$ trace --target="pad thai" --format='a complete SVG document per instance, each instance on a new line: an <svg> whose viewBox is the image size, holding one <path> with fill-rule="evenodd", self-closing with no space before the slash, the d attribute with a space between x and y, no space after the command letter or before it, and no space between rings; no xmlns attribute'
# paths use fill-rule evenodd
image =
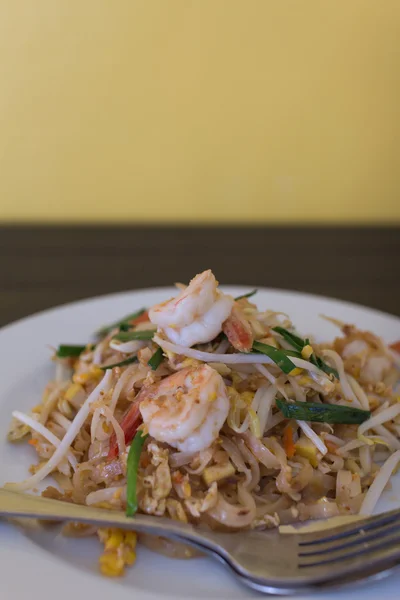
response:
<svg viewBox="0 0 400 600"><path fill-rule="evenodd" d="M318 343L311 337L302 337L286 314L256 306L255 291L235 298L222 292L210 269L196 276L187 287L178 283L177 296L160 304L144 308L98 331L92 342L76 345L60 345L54 352L55 376L45 389L42 401L27 414L15 410L8 437L10 442L25 440L35 449L38 459L26 480L6 486L16 491L35 491L49 474L55 481L41 493L47 497L125 512L131 516L138 512L232 532L250 528L263 529L306 520L372 512L400 459L400 343L387 346L378 336L332 319L342 333L331 343ZM64 534L73 536L97 534L104 546L99 565L103 575L118 576L135 561L136 534L120 530L69 524L64 526ZM188 548L160 540L143 540L158 548L184 558L190 554Z"/></svg>

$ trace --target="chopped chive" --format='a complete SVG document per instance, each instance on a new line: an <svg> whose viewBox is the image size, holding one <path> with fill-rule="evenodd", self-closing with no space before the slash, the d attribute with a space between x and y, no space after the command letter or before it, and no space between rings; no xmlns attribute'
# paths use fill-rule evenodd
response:
<svg viewBox="0 0 400 600"><path fill-rule="evenodd" d="M305 346L311 344L308 338L304 340L295 334L282 327L278 326L273 328L273 332L274 331L278 333L299 352L301 358L301 351ZM337 370L329 366L322 358L318 357L313 353L310 357L309 361L316 366L321 370L328 374L333 374L335 378L339 379L339 375Z"/></svg>
<svg viewBox="0 0 400 600"><path fill-rule="evenodd" d="M278 333L289 343L297 350L300 352L306 344L304 340L303 340L298 336L290 332L286 329L282 327L278 326L271 329Z"/></svg>
<svg viewBox="0 0 400 600"><path fill-rule="evenodd" d="M296 368L294 364L290 359L284 350L279 350L272 346L259 342L255 341L253 344L253 349L270 357L284 373L289 374L292 370Z"/></svg>
<svg viewBox="0 0 400 600"><path fill-rule="evenodd" d="M56 352L56 357L61 358L78 357L87 347L87 345L59 345L59 346Z"/></svg>
<svg viewBox="0 0 400 600"><path fill-rule="evenodd" d="M150 359L149 358L148 364L151 368L152 370L156 370L163 360L163 352L160 346L154 353Z"/></svg>
<svg viewBox="0 0 400 600"><path fill-rule="evenodd" d="M111 369L115 367L119 367L127 365L138 361L138 359L136 355L130 357L119 362L107 365L100 366L101 370L106 370Z"/></svg>
<svg viewBox="0 0 400 600"><path fill-rule="evenodd" d="M114 336L112 340L117 340L123 342L138 340L151 340L155 334L155 330L144 330L140 331L123 331Z"/></svg>
<svg viewBox="0 0 400 600"><path fill-rule="evenodd" d="M313 353L310 358L310 362L329 375L329 374L333 374L336 379L339 379L339 374L337 370L335 368L331 367L324 361Z"/></svg>
<svg viewBox="0 0 400 600"><path fill-rule="evenodd" d="M112 324L102 327L95 333L99 336L104 336L114 329L118 327L122 327L129 326L129 322L141 316L147 309L143 308L133 313L128 315Z"/></svg>
<svg viewBox="0 0 400 600"><path fill-rule="evenodd" d="M295 357L298 358L302 358L302 357L301 353L295 350L289 350L285 349L284 351L287 356Z"/></svg>
<svg viewBox="0 0 400 600"><path fill-rule="evenodd" d="M129 517L133 517L137 511L138 507L137 494L137 479L140 457L143 445L147 437L147 435L142 436L142 431L138 430L131 444L127 461L127 502L126 515Z"/></svg>
<svg viewBox="0 0 400 600"><path fill-rule="evenodd" d="M372 414L368 411L346 406L322 404L309 402L296 402L290 403L277 398L276 403L279 409L286 418L304 421L329 423L334 424L360 424L367 420Z"/></svg>
<svg viewBox="0 0 400 600"><path fill-rule="evenodd" d="M252 291L245 294L240 295L235 298L235 301L245 298L249 298L255 295L258 291L257 289L252 290Z"/></svg>

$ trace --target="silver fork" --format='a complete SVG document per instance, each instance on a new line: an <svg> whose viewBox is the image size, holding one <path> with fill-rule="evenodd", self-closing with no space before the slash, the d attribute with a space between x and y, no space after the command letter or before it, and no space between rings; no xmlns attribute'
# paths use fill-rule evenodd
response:
<svg viewBox="0 0 400 600"><path fill-rule="evenodd" d="M60 521L77 521L100 526L118 527L170 538L190 544L222 562L244 584L265 593L278 594L292 594L353 583L361 580L379 579L395 569L400 563L400 509L324 531L283 535L276 530L260 531L246 531L238 533L223 533L202 529L168 519L138 514L133 518L126 517L123 513L97 508L82 506L14 492L0 488L0 517L26 517Z"/></svg>

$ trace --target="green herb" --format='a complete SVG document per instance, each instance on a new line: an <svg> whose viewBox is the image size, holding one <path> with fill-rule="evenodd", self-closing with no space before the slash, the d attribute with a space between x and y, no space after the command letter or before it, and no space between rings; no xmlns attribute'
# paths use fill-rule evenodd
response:
<svg viewBox="0 0 400 600"><path fill-rule="evenodd" d="M102 370L106 370L111 369L115 367L119 367L127 365L138 361L138 359L136 355L130 357L119 362L107 365L104 365L100 367Z"/></svg>
<svg viewBox="0 0 400 600"><path fill-rule="evenodd" d="M137 511L138 506L137 495L137 477L140 457L143 445L147 437L147 435L142 436L142 431L138 430L131 444L127 461L127 502L126 515L129 517L133 517Z"/></svg>
<svg viewBox="0 0 400 600"><path fill-rule="evenodd" d="M328 374L333 374L336 379L339 379L339 375L338 371L334 368L330 367L327 363L313 353L310 358L310 362L316 366L321 370Z"/></svg>
<svg viewBox="0 0 400 600"><path fill-rule="evenodd" d="M304 340L298 336L290 332L286 329L282 327L278 326L272 329L278 333L299 352L301 358L301 352L305 346L310 345L309 339ZM313 353L310 357L309 361L316 366L321 370L328 374L333 374L339 380L339 375L336 369L329 366L322 358L318 357Z"/></svg>
<svg viewBox="0 0 400 600"><path fill-rule="evenodd" d="M149 358L148 364L151 368L152 370L156 370L163 360L163 352L161 348L159 347L154 353L150 359Z"/></svg>
<svg viewBox="0 0 400 600"><path fill-rule="evenodd" d="M289 358L285 351L277 349L275 347L259 342L255 341L253 344L253 349L258 352L262 353L270 357L284 373L289 374L292 370L296 368L293 362Z"/></svg>
<svg viewBox="0 0 400 600"><path fill-rule="evenodd" d="M96 334L102 337L108 334L109 332L118 327L120 328L129 327L129 322L141 316L147 309L143 308L131 314L126 316L118 321L102 328L97 331Z"/></svg>
<svg viewBox="0 0 400 600"><path fill-rule="evenodd" d="M298 336L290 332L286 329L282 327L278 326L273 328L273 332L274 331L278 333L289 343L298 351L301 353L302 350L306 344L305 341Z"/></svg>
<svg viewBox="0 0 400 600"><path fill-rule="evenodd" d="M368 411L339 405L322 404L309 402L297 402L289 403L277 398L276 403L279 409L286 418L304 421L329 423L334 424L360 424L367 420L372 414Z"/></svg>
<svg viewBox="0 0 400 600"><path fill-rule="evenodd" d="M141 330L137 331L123 331L114 336L112 340L117 340L123 342L138 340L151 340L155 334L155 330Z"/></svg>
<svg viewBox="0 0 400 600"><path fill-rule="evenodd" d="M77 357L85 350L87 346L85 345L59 345L59 346L56 352L56 356L59 358L64 358Z"/></svg>
<svg viewBox="0 0 400 600"><path fill-rule="evenodd" d="M302 356L300 352L293 350L289 350L285 349L284 351L286 355L291 357L302 358Z"/></svg>
<svg viewBox="0 0 400 600"><path fill-rule="evenodd" d="M240 295L234 299L237 300L235 301L245 298L249 298L255 295L258 291L257 289L252 290L252 291L245 294Z"/></svg>

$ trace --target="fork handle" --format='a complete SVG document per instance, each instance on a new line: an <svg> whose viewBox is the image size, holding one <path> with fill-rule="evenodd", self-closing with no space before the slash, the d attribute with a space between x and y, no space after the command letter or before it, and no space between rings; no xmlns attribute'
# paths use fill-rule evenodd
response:
<svg viewBox="0 0 400 600"><path fill-rule="evenodd" d="M207 532L196 530L192 525L168 519L139 514L134 517L128 517L122 512L80 505L12 491L0 487L0 517L11 518L35 518L43 520L62 521L77 521L102 527L118 527L123 529L134 530L138 532L175 539L182 542L191 544L201 551L215 553L218 549L217 545L207 536Z"/></svg>

